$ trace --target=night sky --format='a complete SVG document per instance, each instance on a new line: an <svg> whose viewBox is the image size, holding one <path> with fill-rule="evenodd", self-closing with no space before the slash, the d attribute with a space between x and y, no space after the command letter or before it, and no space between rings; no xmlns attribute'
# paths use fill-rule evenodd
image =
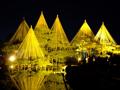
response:
<svg viewBox="0 0 120 90"><path fill-rule="evenodd" d="M96 34L101 25L101 24L103 20L108 30L117 43L120 44L120 27L119 29L120 25L120 6L118 2L108 2L104 0L95 0L97 1L89 0L53 0L55 1L49 0L2 0L0 2L0 40L5 40L5 38L9 35L14 33L22 20L22 19L24 16L26 20L29 25L33 25L33 27L35 26L40 15L41 11L43 11L44 15L50 29L55 19L57 14L58 14L65 32L70 40L72 39L77 32L78 30L81 26L84 20L86 19L89 25L95 34Z"/></svg>

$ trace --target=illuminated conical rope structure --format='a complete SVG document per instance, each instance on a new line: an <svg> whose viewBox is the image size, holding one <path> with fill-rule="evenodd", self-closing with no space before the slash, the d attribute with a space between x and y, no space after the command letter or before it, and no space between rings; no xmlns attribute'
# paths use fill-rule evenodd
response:
<svg viewBox="0 0 120 90"><path fill-rule="evenodd" d="M80 28L75 36L72 40L71 43L71 47L72 45L73 50L71 50L72 54L76 56L76 58L82 57L82 53L87 52L88 55L90 55L91 49L92 48L94 47L94 43L93 45L94 39L94 34L91 29L86 20L84 20L83 24Z"/></svg>
<svg viewBox="0 0 120 90"><path fill-rule="evenodd" d="M71 42L71 45L75 45L85 42L92 42L94 39L94 34L86 21L85 19L83 24L75 36Z"/></svg>
<svg viewBox="0 0 120 90"><path fill-rule="evenodd" d="M95 41L99 42L101 44L116 44L115 40L114 40L108 31L105 25L104 26L104 22L102 22L102 24L96 35L94 39L95 39Z"/></svg>
<svg viewBox="0 0 120 90"><path fill-rule="evenodd" d="M97 48L99 52L100 51L103 52L108 52L106 51L111 52L113 52L111 51L115 49L114 45L115 47L117 44L108 31L103 21L102 24L95 37L94 40L100 44L99 46L101 46Z"/></svg>
<svg viewBox="0 0 120 90"><path fill-rule="evenodd" d="M44 55L41 49L36 37L32 28L32 25L28 32L25 38L18 49L18 51L16 55L17 59L16 64L13 63L12 67L11 70L12 68L12 73L11 78L14 82L18 88L20 90L39 90L44 79L44 76L48 74L48 72L46 72L46 65L49 65L49 62L48 61L44 59Z"/></svg>
<svg viewBox="0 0 120 90"><path fill-rule="evenodd" d="M27 23L24 18L23 18L22 22L20 24L15 33L12 37L7 43L7 45L3 48L3 52L7 53L8 54L12 53L13 52L17 49L18 49L19 46L25 37L28 32L29 28L28 24Z"/></svg>
<svg viewBox="0 0 120 90"><path fill-rule="evenodd" d="M43 58L44 56L42 51L39 45L39 43L36 37L32 28L32 25L31 28L30 28L28 33L27 34L25 38L18 49L17 58L22 59L28 59L26 60L32 59Z"/></svg>
<svg viewBox="0 0 120 90"><path fill-rule="evenodd" d="M42 62L44 62L43 64L43 66L47 64L46 63L44 63L48 61L44 61L45 57L44 59L44 55L41 48L40 47L39 43L32 28L32 25L31 28L30 28L28 33L23 41L18 49L17 55L16 55L19 60L20 58L21 62L20 60L21 64L23 62L24 64L24 61L21 60L24 60L28 61L29 60L37 62L34 60L38 60L38 65L40 63L41 66Z"/></svg>
<svg viewBox="0 0 120 90"><path fill-rule="evenodd" d="M69 45L69 42L67 37L65 33L61 23L59 19L58 14L51 28L52 35L51 42L51 46L56 48L57 47L66 47L66 45Z"/></svg>
<svg viewBox="0 0 120 90"><path fill-rule="evenodd" d="M25 37L28 32L29 28L29 27L26 21L24 20L26 19L23 19L19 26L17 30L13 36L10 40L9 42L12 43L17 43L17 42L21 43Z"/></svg>
<svg viewBox="0 0 120 90"><path fill-rule="evenodd" d="M44 31L49 32L47 23L46 22L43 12L42 10L41 13L41 14L35 27L35 29L41 29L43 26L43 28L47 28L48 29Z"/></svg>
<svg viewBox="0 0 120 90"><path fill-rule="evenodd" d="M35 34L37 38L39 43L40 43L40 47L41 47L45 55L46 54L47 54L48 41L49 41L50 34L50 30L46 22L45 18L43 14L43 12L41 12L41 14L36 25L34 30L35 32Z"/></svg>
<svg viewBox="0 0 120 90"><path fill-rule="evenodd" d="M68 53L67 49L69 46L69 42L67 37L62 26L58 16L58 14L51 28L51 34L52 32L50 40L48 43L49 48L48 49L49 54L52 59L56 60L61 62L66 55L67 57Z"/></svg>

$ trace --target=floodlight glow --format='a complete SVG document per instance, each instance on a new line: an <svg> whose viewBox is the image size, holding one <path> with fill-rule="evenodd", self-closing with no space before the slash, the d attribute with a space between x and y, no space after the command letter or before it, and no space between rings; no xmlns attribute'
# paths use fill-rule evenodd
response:
<svg viewBox="0 0 120 90"><path fill-rule="evenodd" d="M88 63L88 56L86 59L86 63Z"/></svg>
<svg viewBox="0 0 120 90"><path fill-rule="evenodd" d="M13 69L15 67L12 65L11 64L10 69Z"/></svg>
<svg viewBox="0 0 120 90"><path fill-rule="evenodd" d="M16 59L15 55L13 55L9 57L9 61L14 62Z"/></svg>
<svg viewBox="0 0 120 90"><path fill-rule="evenodd" d="M93 61L95 61L95 58L93 58Z"/></svg>
<svg viewBox="0 0 120 90"><path fill-rule="evenodd" d="M81 61L81 57L79 57L78 60L78 62Z"/></svg>
<svg viewBox="0 0 120 90"><path fill-rule="evenodd" d="M86 61L88 61L88 57L87 56Z"/></svg>
<svg viewBox="0 0 120 90"><path fill-rule="evenodd" d="M76 49L76 51L80 51L80 49Z"/></svg>

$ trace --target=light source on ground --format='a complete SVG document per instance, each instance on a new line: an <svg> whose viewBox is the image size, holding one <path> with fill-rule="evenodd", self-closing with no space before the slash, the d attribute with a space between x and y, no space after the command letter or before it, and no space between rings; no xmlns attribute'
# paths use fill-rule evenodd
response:
<svg viewBox="0 0 120 90"><path fill-rule="evenodd" d="M95 58L93 58L93 61L95 61Z"/></svg>
<svg viewBox="0 0 120 90"><path fill-rule="evenodd" d="M11 64L10 69L14 69L14 66L12 65Z"/></svg>
<svg viewBox="0 0 120 90"><path fill-rule="evenodd" d="M79 57L78 60L78 62L81 61L81 57Z"/></svg>
<svg viewBox="0 0 120 90"><path fill-rule="evenodd" d="M16 59L15 55L13 55L9 57L9 61L14 62Z"/></svg>
<svg viewBox="0 0 120 90"><path fill-rule="evenodd" d="M86 63L88 63L88 61L89 57L86 58Z"/></svg>

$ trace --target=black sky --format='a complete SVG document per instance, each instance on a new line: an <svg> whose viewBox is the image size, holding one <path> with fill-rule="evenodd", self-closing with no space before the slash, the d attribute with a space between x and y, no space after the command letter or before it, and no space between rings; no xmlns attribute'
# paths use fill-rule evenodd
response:
<svg viewBox="0 0 120 90"><path fill-rule="evenodd" d="M26 20L29 25L31 25L32 23L33 27L34 27L40 15L41 11L43 11L44 15L49 26L50 27L51 27L56 16L58 14L59 16L64 29L69 39L71 40L74 36L83 23L84 19L86 19L91 28L95 34L96 34L101 25L102 21L104 21L107 28L111 34L118 44L120 43L120 34L119 30L120 12L119 8L120 6L118 2L114 2L102 0L53 0L55 1L49 0L6 0L2 1L2 0L0 2L0 40L4 40L10 33L14 33L15 32L23 17L25 17Z"/></svg>

